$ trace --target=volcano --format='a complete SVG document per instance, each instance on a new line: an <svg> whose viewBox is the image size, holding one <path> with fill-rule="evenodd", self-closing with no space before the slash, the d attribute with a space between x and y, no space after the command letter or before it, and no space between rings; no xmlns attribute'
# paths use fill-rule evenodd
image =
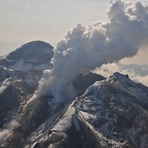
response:
<svg viewBox="0 0 148 148"><path fill-rule="evenodd" d="M54 53L53 48L50 44L40 41L34 41L26 44L0 59L1 70L0 82L1 80L0 89L0 147L3 148L74 148L102 148L100 147L109 148L146 148L148 145L147 138L148 140L148 88L142 84L133 81L126 75L121 74L117 72L111 75L110 78L106 78L100 75L90 72L84 75L78 75L72 82L73 87L77 95L72 99L63 99L59 102L51 95L53 94L43 95L34 99L30 99L34 93L38 86L38 83L42 77L42 72L46 69L52 69L52 64L51 60Z"/></svg>

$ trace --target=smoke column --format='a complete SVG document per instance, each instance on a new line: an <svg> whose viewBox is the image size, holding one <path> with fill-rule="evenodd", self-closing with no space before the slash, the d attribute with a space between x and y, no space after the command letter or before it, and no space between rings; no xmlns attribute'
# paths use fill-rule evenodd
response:
<svg viewBox="0 0 148 148"><path fill-rule="evenodd" d="M108 63L117 62L123 58L128 57L134 56L141 47L147 44L148 40L148 6L143 4L140 2L125 2L118 0L111 0L107 14L109 19L108 22L103 22L99 21L86 26L79 24L69 30L65 37L65 39L59 42L54 50L55 53L53 59L53 69L44 71L44 75L39 84L38 90L36 92L36 96L48 95L52 95L57 101L61 101L66 98L72 98L76 95L72 87L72 82L78 74L85 74L95 68Z"/></svg>

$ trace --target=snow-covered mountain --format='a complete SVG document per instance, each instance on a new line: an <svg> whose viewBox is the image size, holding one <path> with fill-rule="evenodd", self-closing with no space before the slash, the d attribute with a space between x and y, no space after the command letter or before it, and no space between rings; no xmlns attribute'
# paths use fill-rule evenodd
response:
<svg viewBox="0 0 148 148"><path fill-rule="evenodd" d="M0 127L2 126L5 120L7 120L7 116L10 116L10 114L17 110L18 107L30 98L34 92L37 88L39 80L41 79L43 70L44 70L51 67L52 66L50 62L51 59L53 55L53 48L50 44L40 41L32 41L34 42L30 42L23 45L19 48L7 55L6 56L0 57Z"/></svg>
<svg viewBox="0 0 148 148"><path fill-rule="evenodd" d="M52 114L48 118L41 126L31 133L31 134L27 139L25 146L27 148L33 146L33 148L41 147L46 148L46 147L53 148L53 147L58 148L62 147L67 148L77 148L75 147L84 148L147 148L148 144L148 88L141 84L138 84L129 79L127 75L123 75L119 73L114 73L109 79L101 81L97 81L92 85L86 89L85 93L78 97L72 102L63 108L60 105L60 111ZM53 107L49 102L49 108ZM54 105L57 110L58 104Z"/></svg>
<svg viewBox="0 0 148 148"><path fill-rule="evenodd" d="M2 74L0 78L1 83L0 90L0 115L1 119L0 144L0 148L79 148L148 148L148 88L142 84L133 82L127 75L123 75L117 72L113 74L110 78L106 79L102 76L92 73L90 73L84 76L80 75L73 81L73 85L78 95L74 100L66 100L58 103L51 95L29 100L30 97L37 88L38 82L42 75L42 71L47 68L52 68L50 61L53 55L53 48L49 44L39 41L27 43L15 51L0 59L1 69Z"/></svg>

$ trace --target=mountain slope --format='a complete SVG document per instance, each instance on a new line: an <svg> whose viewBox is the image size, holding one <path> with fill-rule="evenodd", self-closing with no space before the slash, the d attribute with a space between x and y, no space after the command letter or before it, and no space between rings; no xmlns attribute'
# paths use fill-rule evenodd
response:
<svg viewBox="0 0 148 148"><path fill-rule="evenodd" d="M41 41L34 41L26 44L4 57L0 58L0 124L0 147L5 148L77 148L147 148L148 144L147 140L148 138L148 88L142 84L133 82L127 75L123 75L117 72L113 74L110 78L106 79L102 76L90 72L86 75L78 75L73 82L73 86L78 96L73 100L65 100L58 102L51 95L47 96L41 96L40 98L30 99L34 92L37 88L39 80L41 79L43 70L52 68L51 59L53 55L53 47L50 45Z"/></svg>
<svg viewBox="0 0 148 148"><path fill-rule="evenodd" d="M97 148L102 147L109 148L133 148L146 148L148 144L147 142L148 134L148 95L148 88L142 85L143 84L138 84L129 79L127 75L123 75L119 73L116 73L107 80L97 82L92 85L86 90L84 94L77 98L65 109L63 114L58 115L57 117L49 116L49 117L42 126L41 126L31 134L26 142L26 148L33 146L33 148L41 147L42 148L51 147L57 148L62 147L67 148L71 147L72 148L78 147L79 148L85 147L86 148Z"/></svg>
<svg viewBox="0 0 148 148"><path fill-rule="evenodd" d="M30 134L35 131L41 126L48 121L51 125L55 122L56 118L60 118L67 108L70 102L62 102L60 103L56 102L49 96L43 98L39 98L28 103L29 99L37 88L39 80L42 76L43 70L52 68L50 61L53 55L53 48L49 44L39 41L33 41L35 42L30 42L22 46L6 56L0 58L0 64L1 70L0 68L2 74L0 78L1 83L0 90L0 128L1 126L0 135L0 146L3 147L12 148L17 146L19 148L23 147L23 145L31 135ZM95 81L105 79L102 76L91 73L84 76L78 76L76 80L73 83L77 93L82 94L88 86L93 84Z"/></svg>
<svg viewBox="0 0 148 148"><path fill-rule="evenodd" d="M15 110L25 101L32 95L37 88L39 80L41 79L43 70L44 70L51 67L52 66L50 62L51 59L53 55L53 48L50 44L40 41L34 41L25 44L19 48L12 52L6 56L0 58L0 74L1 72L0 79L0 127L2 126L6 119L9 114Z"/></svg>

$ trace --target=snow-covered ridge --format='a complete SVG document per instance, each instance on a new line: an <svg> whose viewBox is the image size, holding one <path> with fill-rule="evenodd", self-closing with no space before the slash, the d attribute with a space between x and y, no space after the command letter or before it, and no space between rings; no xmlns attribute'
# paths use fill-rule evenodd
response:
<svg viewBox="0 0 148 148"><path fill-rule="evenodd" d="M64 148L73 147L85 147L85 144L90 145L94 148L103 147L118 148L116 147L122 148L126 147L127 148L135 147L136 148L146 148L147 145L148 131L147 125L148 121L148 88L141 84L133 82L127 75L123 75L119 73L115 73L108 79L100 81L96 81L93 85L89 86L85 93L75 99L72 103L68 104L67 110L63 111L53 124L49 126L48 134L45 134L45 131L43 137L41 136L42 128L36 130L41 134L39 139L36 138L38 134L34 130L35 136L31 135L34 142L29 141L28 144L26 144L29 148L29 142L33 145L34 148L38 145L44 147L45 142L50 147L59 147L63 146ZM83 141L82 143L78 141ZM75 141L72 140L75 139Z"/></svg>
<svg viewBox="0 0 148 148"><path fill-rule="evenodd" d="M114 73L108 80L100 81L102 82L97 82L88 88L82 97L79 98L76 104L76 108L79 110L79 114L82 119L87 123L93 126L97 132L102 134L103 137L107 139L111 143L113 148L116 144L120 147L130 147L130 146L138 148L142 148L147 146L147 140L143 137L148 137L148 129L147 125L148 121L148 88L140 84L133 82L127 75L123 75L119 73Z"/></svg>

